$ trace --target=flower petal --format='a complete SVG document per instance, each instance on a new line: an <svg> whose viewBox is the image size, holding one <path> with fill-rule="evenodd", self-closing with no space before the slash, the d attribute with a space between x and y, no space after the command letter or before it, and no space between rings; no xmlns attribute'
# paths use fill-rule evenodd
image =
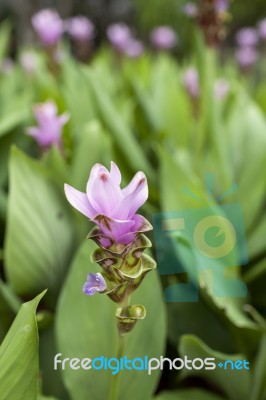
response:
<svg viewBox="0 0 266 400"><path fill-rule="evenodd" d="M113 211L118 203L122 200L122 195L120 187L115 185L111 180L109 172L103 167L98 170L97 176L93 183L91 190L88 194L88 198L93 207L101 214L107 215L108 217L112 216Z"/></svg>
<svg viewBox="0 0 266 400"><path fill-rule="evenodd" d="M117 219L125 219L129 220L135 213L138 209L140 207L144 204L148 197L148 188L146 176L142 172L138 172L135 176L131 182L128 186L130 185L130 188L122 193L126 196L117 205L113 213L113 217Z"/></svg>
<svg viewBox="0 0 266 400"><path fill-rule="evenodd" d="M134 191L138 183L142 178L146 178L145 174L141 171L140 171L135 174L135 175L132 179L130 183L124 188L122 189L122 193L125 197L126 196L133 191Z"/></svg>
<svg viewBox="0 0 266 400"><path fill-rule="evenodd" d="M120 186L121 182L121 174L119 169L117 165L112 161L111 162L110 176L114 184Z"/></svg>
<svg viewBox="0 0 266 400"><path fill-rule="evenodd" d="M92 219L97 213L93 207L91 205L87 197L86 193L83 193L79 191L67 184L65 184L64 187L66 197L70 204L80 212L89 218Z"/></svg>
<svg viewBox="0 0 266 400"><path fill-rule="evenodd" d="M108 172L108 171L104 166L99 163L97 163L92 167L87 183L86 190L88 199L92 192L92 187L95 180L98 174L98 172L101 168L105 168L106 172Z"/></svg>
<svg viewBox="0 0 266 400"><path fill-rule="evenodd" d="M39 128L35 127L31 127L27 129L26 133L30 136L34 137L34 138L38 137L40 132Z"/></svg>
<svg viewBox="0 0 266 400"><path fill-rule="evenodd" d="M94 219L94 221L105 235L113 239L118 242L120 242L120 238L122 237L129 232L130 232L131 228L135 223L133 219L132 221L126 220L124 221L111 219L104 215L97 215Z"/></svg>

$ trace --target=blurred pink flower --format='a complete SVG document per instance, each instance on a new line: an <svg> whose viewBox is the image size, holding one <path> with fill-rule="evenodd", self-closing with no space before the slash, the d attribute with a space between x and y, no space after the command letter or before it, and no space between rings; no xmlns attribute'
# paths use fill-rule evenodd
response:
<svg viewBox="0 0 266 400"><path fill-rule="evenodd" d="M248 70L253 67L253 65L256 63L258 56L257 50L252 47L240 47L236 52L236 59L241 69L246 70Z"/></svg>
<svg viewBox="0 0 266 400"><path fill-rule="evenodd" d="M164 49L164 50L173 48L177 43L177 36L175 32L171 27L167 26L162 26L155 28L151 33L150 38L152 43L156 48L160 49Z"/></svg>
<svg viewBox="0 0 266 400"><path fill-rule="evenodd" d="M45 46L52 46L58 43L64 31L63 22L56 10L51 9L47 8L48 9L43 9L36 13L32 18L32 25L40 40Z"/></svg>
<svg viewBox="0 0 266 400"><path fill-rule="evenodd" d="M64 125L68 122L69 118L69 114L65 113L59 116L57 114L58 110L56 104L52 101L47 101L47 102L35 105L34 110L34 114L37 121L38 125L37 127L31 127L27 129L27 134L33 137L42 149L45 150L49 148L54 145L59 148L61 147L61 141L62 129Z"/></svg>
<svg viewBox="0 0 266 400"><path fill-rule="evenodd" d="M238 45L242 47L251 47L256 46L256 45L258 42L258 34L256 29L247 27L249 28L243 28L238 31L236 35L236 40Z"/></svg>
<svg viewBox="0 0 266 400"><path fill-rule="evenodd" d="M107 36L109 40L113 47L119 51L125 51L126 48L130 40L132 40L132 35L131 31L128 26L122 23L117 23L109 26L107 30Z"/></svg>
<svg viewBox="0 0 266 400"><path fill-rule="evenodd" d="M200 91L199 84L199 80L198 71L193 67L189 67L185 72L183 76L183 83L185 88L190 96L195 99L199 97Z"/></svg>
<svg viewBox="0 0 266 400"><path fill-rule="evenodd" d="M216 0L216 11L219 13L225 13L227 10L229 6L229 0Z"/></svg>
<svg viewBox="0 0 266 400"><path fill-rule="evenodd" d="M197 16L198 12L198 8L196 4L192 2L189 2L185 4L182 9L183 13L189 17L193 18Z"/></svg>
<svg viewBox="0 0 266 400"><path fill-rule="evenodd" d="M227 80L223 78L217 79L214 85L214 94L217 99L222 100L226 97L229 91L229 84Z"/></svg>
<svg viewBox="0 0 266 400"><path fill-rule="evenodd" d="M93 24L87 17L83 16L76 16L66 21L65 26L67 31L74 40L81 41L89 41L93 39L94 35L94 26Z"/></svg>
<svg viewBox="0 0 266 400"><path fill-rule="evenodd" d="M20 62L23 69L26 73L26 74L31 75L35 73L37 69L37 58L35 54L33 52L29 51L24 51L26 52L23 52L20 58Z"/></svg>
<svg viewBox="0 0 266 400"><path fill-rule="evenodd" d="M129 40L125 49L124 48L124 52L128 57L133 58L137 58L142 55L144 51L144 47L141 41L140 41L133 38Z"/></svg>
<svg viewBox="0 0 266 400"><path fill-rule="evenodd" d="M136 214L137 210L145 203L148 197L148 190L147 179L143 172L137 172L133 179L125 188L121 189L121 174L119 169L115 163L111 161L111 166L110 173L102 164L95 164L91 170L87 184L86 193L81 192L65 183L65 193L67 198L71 205L95 223L106 236L117 243L126 244L130 243L134 237L134 233L138 232L145 224L146 220L140 215Z"/></svg>
<svg viewBox="0 0 266 400"><path fill-rule="evenodd" d="M266 18L262 20L261 20L258 25L258 32L259 36L262 40L266 41Z"/></svg>

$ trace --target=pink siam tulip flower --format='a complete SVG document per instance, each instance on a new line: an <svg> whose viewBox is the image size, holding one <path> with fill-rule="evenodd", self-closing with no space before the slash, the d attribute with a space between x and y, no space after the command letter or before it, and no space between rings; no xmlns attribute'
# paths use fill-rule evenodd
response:
<svg viewBox="0 0 266 400"><path fill-rule="evenodd" d="M94 26L93 24L87 17L83 16L76 16L66 21L66 29L70 36L75 40L83 42L84 41L91 41L94 37Z"/></svg>
<svg viewBox="0 0 266 400"><path fill-rule="evenodd" d="M193 67L189 67L185 72L183 76L183 82L184 86L191 98L196 99L199 97L200 90L199 85L199 80L198 71Z"/></svg>
<svg viewBox="0 0 266 400"><path fill-rule="evenodd" d="M256 46L256 45L258 42L258 34L256 29L252 28L242 28L237 32L236 39L238 45L242 47L251 47Z"/></svg>
<svg viewBox="0 0 266 400"><path fill-rule="evenodd" d="M143 53L144 51L144 47L141 41L137 40L132 38L132 39L128 41L127 46L124 50L124 52L128 57L132 58L136 58L140 57Z"/></svg>
<svg viewBox="0 0 266 400"><path fill-rule="evenodd" d="M97 292L102 292L107 288L106 283L101 273L95 273L97 274L89 273L86 281L83 287L83 290L84 294L91 296L95 294Z"/></svg>
<svg viewBox="0 0 266 400"><path fill-rule="evenodd" d="M257 50L252 47L244 47L239 49L236 52L236 59L239 65L242 70L248 70L253 67L257 60L258 56Z"/></svg>
<svg viewBox="0 0 266 400"><path fill-rule="evenodd" d="M260 38L264 41L266 41L266 18L262 20L261 20L258 25L258 33Z"/></svg>
<svg viewBox="0 0 266 400"><path fill-rule="evenodd" d="M32 18L32 24L34 29L42 43L46 46L53 46L57 44L61 38L64 31L63 22L56 10L46 8L42 10L35 14Z"/></svg>
<svg viewBox="0 0 266 400"><path fill-rule="evenodd" d="M177 36L173 29L171 27L165 26L161 26L156 28L151 32L151 41L154 46L159 49L166 50L173 48L177 43Z"/></svg>
<svg viewBox="0 0 266 400"><path fill-rule="evenodd" d="M86 193L81 192L65 183L65 193L68 200L72 206L87 217L97 225L104 236L104 242L103 246L107 247L108 241L127 245L134 240L135 233L150 229L149 223L140 215L136 214L137 210L145 203L148 197L148 190L147 179L143 172L138 172L131 181L125 188L121 189L121 174L119 169L115 163L111 161L111 166L110 173L102 164L95 164L91 171L87 184Z"/></svg>
<svg viewBox="0 0 266 400"><path fill-rule="evenodd" d="M223 78L219 78L221 79L216 80L214 87L214 94L217 99L222 100L228 95L229 89L229 84L227 80Z"/></svg>
<svg viewBox="0 0 266 400"><path fill-rule="evenodd" d="M131 31L128 26L122 23L118 23L116 24L110 25L107 30L107 36L110 42L115 49L122 52L126 49L128 44L132 39L132 35Z"/></svg>
<svg viewBox="0 0 266 400"><path fill-rule="evenodd" d="M61 148L62 141L61 143L62 127L68 122L69 118L69 114L65 113L59 116L57 114L57 108L56 104L52 101L48 101L41 104L37 104L34 108L34 114L36 119L38 123L37 127L29 127L27 133L34 138L42 149L45 150L49 148L54 145L59 148Z"/></svg>

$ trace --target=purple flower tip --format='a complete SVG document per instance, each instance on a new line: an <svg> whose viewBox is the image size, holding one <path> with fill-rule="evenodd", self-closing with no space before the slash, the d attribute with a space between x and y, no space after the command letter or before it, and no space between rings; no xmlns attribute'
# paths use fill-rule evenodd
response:
<svg viewBox="0 0 266 400"><path fill-rule="evenodd" d="M229 1L227 0L216 0L216 11L219 13L224 13L228 10L229 6Z"/></svg>
<svg viewBox="0 0 266 400"><path fill-rule="evenodd" d="M148 189L147 180L143 172L137 172L130 183L123 190L120 186L121 182L121 174L119 169L115 163L111 161L111 168L109 172L102 164L95 164L91 170L87 185L86 193L82 193L69 185L65 184L65 193L67 198L71 205L95 223L105 235L118 243L129 243L132 238L132 234L138 230L143 224L143 217L135 213L144 204L148 197Z"/></svg>
<svg viewBox="0 0 266 400"><path fill-rule="evenodd" d="M87 17L83 16L76 16L66 21L65 26L67 31L74 40L81 41L88 41L93 39L94 37L94 26L93 24Z"/></svg>
<svg viewBox="0 0 266 400"><path fill-rule="evenodd" d="M266 18L262 20L261 20L258 25L258 33L261 39L265 41L266 41Z"/></svg>
<svg viewBox="0 0 266 400"><path fill-rule="evenodd" d="M189 67L185 72L183 76L183 83L185 88L190 96L194 99L198 98L199 96L200 89L199 88L199 80L198 71L193 67Z"/></svg>
<svg viewBox="0 0 266 400"><path fill-rule="evenodd" d="M216 80L214 87L214 94L217 99L222 100L226 97L229 91L229 84L227 80L223 78L219 78L221 79Z"/></svg>
<svg viewBox="0 0 266 400"><path fill-rule="evenodd" d="M125 53L128 57L133 58L137 58L142 55L144 51L144 47L142 42L138 40L132 38L132 39L128 41L126 48L124 50Z"/></svg>
<svg viewBox="0 0 266 400"><path fill-rule="evenodd" d="M256 29L247 27L249 28L243 28L238 31L236 35L236 40L238 45L242 47L251 47L256 46L256 45L258 42L258 34Z"/></svg>
<svg viewBox="0 0 266 400"><path fill-rule="evenodd" d="M127 47L129 41L132 40L132 35L131 31L128 26L122 23L117 23L109 26L107 30L107 36L109 40L113 47L117 49L119 51L124 51Z"/></svg>
<svg viewBox="0 0 266 400"><path fill-rule="evenodd" d="M198 12L198 8L195 3L191 2L187 2L183 7L182 10L185 15L191 18L195 18L197 16Z"/></svg>
<svg viewBox="0 0 266 400"><path fill-rule="evenodd" d="M46 46L52 46L58 43L64 31L63 22L56 10L51 9L43 9L36 13L32 18L32 25L34 29L42 43Z"/></svg>
<svg viewBox="0 0 266 400"><path fill-rule="evenodd" d="M252 47L242 47L236 51L236 59L241 69L246 70L247 70L253 67L254 64L256 63L258 55L256 49L255 49Z"/></svg>
<svg viewBox="0 0 266 400"><path fill-rule="evenodd" d="M100 273L92 274L94 273L89 273L87 277L87 281L85 283L83 287L83 293L90 296L93 295L97 292L101 292L105 290L107 286L105 281L103 277Z"/></svg>
<svg viewBox="0 0 266 400"><path fill-rule="evenodd" d="M64 125L68 122L69 118L69 114L65 113L59 116L57 114L57 107L55 103L51 100L44 103L35 105L34 108L34 115L38 125L37 127L29 127L27 133L34 138L42 149L47 149L54 145L60 148L61 146L61 141L62 129Z"/></svg>
<svg viewBox="0 0 266 400"><path fill-rule="evenodd" d="M32 52L28 51L24 51L26 52L22 53L20 60L21 65L26 74L31 75L35 73L37 69L37 66L38 64L36 55Z"/></svg>
<svg viewBox="0 0 266 400"><path fill-rule="evenodd" d="M157 48L160 49L164 49L164 50L173 48L177 43L177 36L173 29L171 27L167 26L161 26L156 28L151 32L151 36L150 36L152 44Z"/></svg>

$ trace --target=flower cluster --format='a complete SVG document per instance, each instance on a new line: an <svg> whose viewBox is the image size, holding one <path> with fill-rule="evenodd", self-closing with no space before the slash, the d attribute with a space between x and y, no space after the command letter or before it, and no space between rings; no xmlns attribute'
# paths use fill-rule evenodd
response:
<svg viewBox="0 0 266 400"><path fill-rule="evenodd" d="M197 69L194 67L191 67L187 68L183 75L182 79L184 87L186 91L192 100L195 101L199 99L200 95L200 88L199 75ZM227 95L230 89L228 81L224 78L219 78L214 82L214 86L213 91L215 98L219 100L223 100Z"/></svg>
<svg viewBox="0 0 266 400"><path fill-rule="evenodd" d="M127 186L121 189L121 174L116 164L112 161L110 172L103 165L97 164L92 168L87 184L86 193L81 192L65 183L65 194L71 205L95 223L97 227L93 228L88 237L94 241L99 247L92 253L92 260L100 265L103 272L95 275L89 274L83 289L85 294L92 295L97 292L105 293L115 302L122 305L117 312L117 320L120 333L125 333L132 329L138 319L144 318L145 310L143 306L129 306L127 302L130 295L141 283L146 274L156 267L154 260L142 252L152 245L143 232L151 230L152 226L144 217L135 212L144 204L148 197L148 189L147 180L143 172L138 172Z"/></svg>
<svg viewBox="0 0 266 400"><path fill-rule="evenodd" d="M236 51L236 59L239 66L243 71L249 71L255 64L258 58L258 54L257 47L261 42L266 42L266 19L259 22L257 28L249 27L245 27L239 30L236 35L236 42L238 47Z"/></svg>
<svg viewBox="0 0 266 400"><path fill-rule="evenodd" d="M129 57L134 58L138 57L143 53L144 49L142 42L134 38L132 32L128 26L123 23L117 23L109 26L107 30L107 37L114 49L119 53L127 55Z"/></svg>
<svg viewBox="0 0 266 400"><path fill-rule="evenodd" d="M66 32L75 40L83 42L92 40L94 36L94 26L92 22L86 17L82 16L77 16L69 19L65 21L61 18L57 11L52 9L46 8L48 9L43 9L36 13L32 18L32 25L39 39L44 46L51 47L57 45L60 40L65 32Z"/></svg>

